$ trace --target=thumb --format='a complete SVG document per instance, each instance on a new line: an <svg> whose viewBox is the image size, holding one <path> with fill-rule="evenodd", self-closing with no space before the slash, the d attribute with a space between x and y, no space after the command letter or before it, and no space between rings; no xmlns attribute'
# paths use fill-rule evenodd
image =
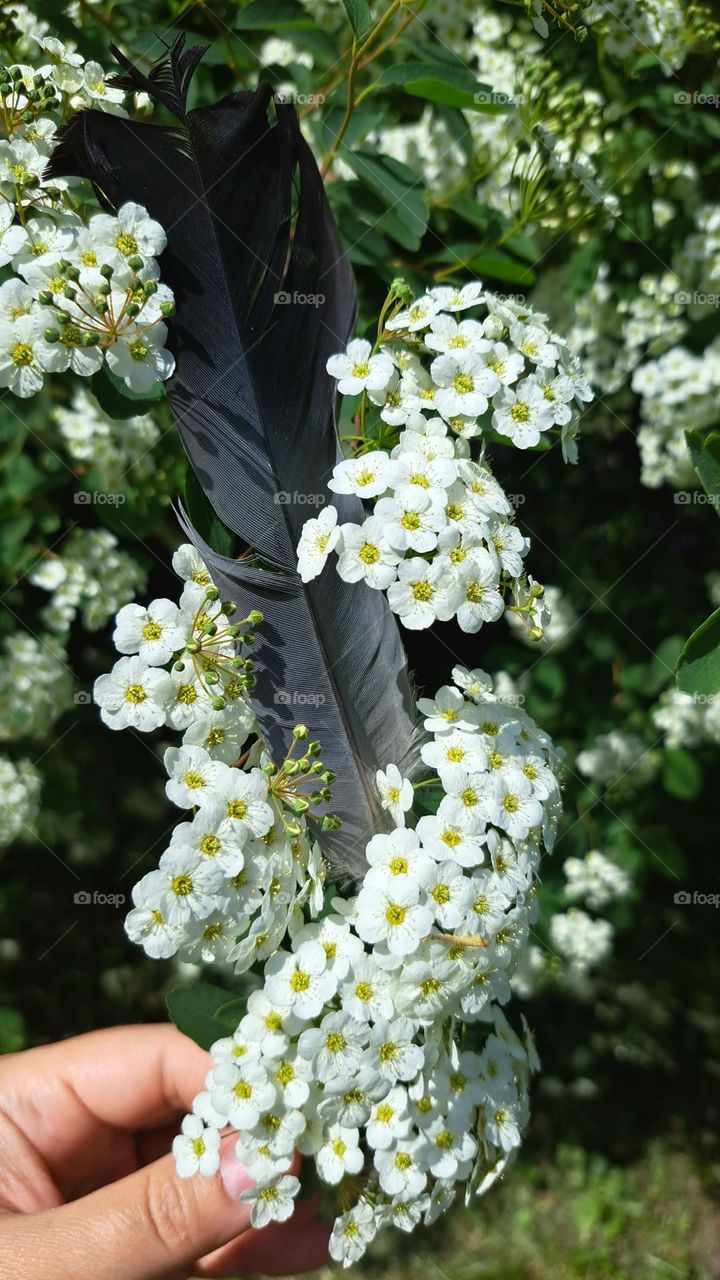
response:
<svg viewBox="0 0 720 1280"><path fill-rule="evenodd" d="M116 1182L71 1203L36 1214L16 1216L3 1224L3 1256L12 1263L9 1277L33 1276L33 1280L176 1280L189 1276L197 1259L236 1238L250 1228L250 1206L237 1201L240 1193L254 1182L235 1157L236 1136L228 1136L222 1144L220 1171L213 1177L178 1178L171 1154Z"/></svg>

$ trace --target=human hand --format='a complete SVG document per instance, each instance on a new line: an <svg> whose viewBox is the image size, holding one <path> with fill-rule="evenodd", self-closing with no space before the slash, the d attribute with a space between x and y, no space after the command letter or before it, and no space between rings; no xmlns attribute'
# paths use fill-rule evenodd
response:
<svg viewBox="0 0 720 1280"><path fill-rule="evenodd" d="M186 1280L187 1276L222 1277L241 1273L294 1274L321 1266L327 1259L328 1226L316 1220L312 1202L299 1203L291 1220L256 1231L250 1227L250 1206L237 1201L239 1194L253 1182L234 1156L236 1136L222 1142L220 1173L211 1178L178 1179L169 1150L181 1116L189 1110L209 1068L207 1054L171 1026L151 1025L101 1031L0 1059L0 1280Z"/></svg>

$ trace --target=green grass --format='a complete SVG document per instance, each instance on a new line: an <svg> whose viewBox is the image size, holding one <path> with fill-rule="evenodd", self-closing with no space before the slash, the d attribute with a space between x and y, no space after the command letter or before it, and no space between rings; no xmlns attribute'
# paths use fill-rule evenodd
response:
<svg viewBox="0 0 720 1280"><path fill-rule="evenodd" d="M577 1148L559 1147L553 1162L533 1165L526 1160L510 1170L505 1182L467 1211L460 1208L431 1229L408 1237L394 1231L383 1235L353 1274L390 1280L675 1280L716 1280L720 1275L720 1206L703 1184L689 1157L655 1146L637 1164L623 1169ZM317 1280L329 1280L334 1273L329 1269L319 1272Z"/></svg>

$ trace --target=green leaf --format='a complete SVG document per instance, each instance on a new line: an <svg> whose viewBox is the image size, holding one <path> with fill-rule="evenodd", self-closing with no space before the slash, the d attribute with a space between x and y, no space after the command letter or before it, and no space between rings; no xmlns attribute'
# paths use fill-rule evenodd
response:
<svg viewBox="0 0 720 1280"><path fill-rule="evenodd" d="M104 412L110 417L116 420L124 420L149 413L163 401L165 394L164 385L159 381L150 393L138 394L132 392L121 379L117 378L105 365L90 379L90 389Z"/></svg>
<svg viewBox="0 0 720 1280"><path fill-rule="evenodd" d="M507 254L500 250L493 250L479 255L471 260L468 266L470 270L482 278L487 277L514 284L528 286L534 284L536 279L536 273L530 266L519 263Z"/></svg>
<svg viewBox="0 0 720 1280"><path fill-rule="evenodd" d="M216 513L195 474L192 468L188 467L182 488L183 503L191 523L212 549L222 555L229 556L235 555L236 537L224 524Z"/></svg>
<svg viewBox="0 0 720 1280"><path fill-rule="evenodd" d="M697 430L690 430L685 433L686 442L695 471L716 512L720 517L720 435L716 433L707 435Z"/></svg>
<svg viewBox="0 0 720 1280"><path fill-rule="evenodd" d="M355 36L362 37L369 29L373 23L372 15L366 0L343 0L343 4Z"/></svg>
<svg viewBox="0 0 720 1280"><path fill-rule="evenodd" d="M206 1050L219 1039L233 1034L245 1010L246 1001L242 998L230 997L227 992L211 984L197 983L190 987L174 989L167 994L166 1003L170 1018L180 1031Z"/></svg>
<svg viewBox="0 0 720 1280"><path fill-rule="evenodd" d="M422 185L414 171L402 163L389 157L350 149L344 146L340 149L342 157L363 184L367 186L387 209L377 224L378 230L387 234L408 248L417 249L426 230L429 214Z"/></svg>
<svg viewBox="0 0 720 1280"><path fill-rule="evenodd" d="M670 794L680 799L690 800L695 798L702 788L703 781L701 768L694 756L683 747L666 748L663 773L663 784L666 791Z"/></svg>
<svg viewBox="0 0 720 1280"><path fill-rule="evenodd" d="M313 19L296 0L254 0L248 6L238 12L234 20L234 30L271 30L313 28Z"/></svg>
<svg viewBox="0 0 720 1280"><path fill-rule="evenodd" d="M676 670L677 685L681 691L696 696L711 697L720 691L720 608L703 622L691 635L681 651Z"/></svg>
<svg viewBox="0 0 720 1280"><path fill-rule="evenodd" d="M472 74L463 68L455 66L442 66L434 62L410 62L397 66L386 67L375 83L380 87L400 87L410 94L442 105L492 114L506 113L515 109L508 95L495 93L489 86L476 80Z"/></svg>

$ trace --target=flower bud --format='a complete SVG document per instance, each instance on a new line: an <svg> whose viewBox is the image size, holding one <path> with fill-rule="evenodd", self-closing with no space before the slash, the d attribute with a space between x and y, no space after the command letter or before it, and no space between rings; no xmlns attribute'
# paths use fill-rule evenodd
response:
<svg viewBox="0 0 720 1280"><path fill-rule="evenodd" d="M296 724L293 729L293 737L297 740L303 740L309 738L309 730L307 726L303 724Z"/></svg>

